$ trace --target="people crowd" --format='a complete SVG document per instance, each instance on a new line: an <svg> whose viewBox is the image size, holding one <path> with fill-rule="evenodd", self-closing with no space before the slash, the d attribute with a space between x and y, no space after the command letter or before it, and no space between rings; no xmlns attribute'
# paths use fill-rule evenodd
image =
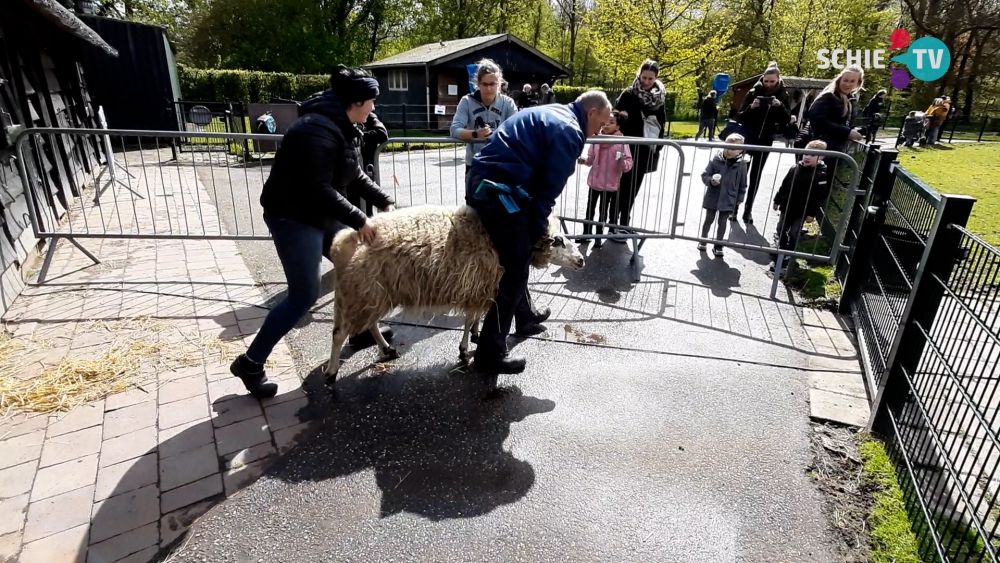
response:
<svg viewBox="0 0 1000 563"><path fill-rule="evenodd" d="M474 74L474 90L461 98L450 127L450 136L467 141L464 158L467 204L478 210L504 270L495 302L485 320L475 358L476 365L502 374L523 370L525 359L510 356L506 343L507 333L532 334L548 319L551 311L534 307L526 282L531 250L543 234L554 204L578 165L589 166L583 233L603 235L606 224L610 241L626 242L645 177L660 167L662 144L630 141L663 139L667 123L667 92L656 60L641 63L631 84L612 103L602 91L589 90L568 104L559 103L550 84L509 84L497 62L483 58ZM378 236L369 219L377 212L392 212L395 200L373 180L374 153L389 133L372 110L380 89L377 81L364 71L340 66L331 75L328 89L309 97L300 106L300 117L284 136L261 195L261 206L289 287L285 296L268 314L251 344L230 366L255 398L273 397L278 388L268 380L263 368L274 346L307 314L320 295L320 265L338 231L354 229L363 245L372 243ZM710 157L700 177L704 189L698 249L721 257L730 222L753 225L755 205L772 145L781 136L788 147L846 152L850 143L874 140L885 111L886 90L879 90L860 110L865 71L855 65L843 69L811 102L801 91L790 97L777 63L770 62L717 136L725 146ZM767 207L780 214L774 235L776 250L793 251L806 226L821 219L837 166L820 155L805 153L785 173L773 201ZM693 139L715 142L721 94L713 89L698 101L698 130ZM946 96L936 99L925 115L926 136L931 143L938 142L941 127L951 110L951 101ZM350 337L352 346L369 346L375 338L367 333ZM584 146L587 139L599 134L622 141ZM392 330L381 328L385 340L392 339Z"/></svg>

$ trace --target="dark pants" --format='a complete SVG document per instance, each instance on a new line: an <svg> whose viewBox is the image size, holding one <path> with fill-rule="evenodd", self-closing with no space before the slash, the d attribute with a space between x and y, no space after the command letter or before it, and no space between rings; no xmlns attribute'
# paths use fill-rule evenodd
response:
<svg viewBox="0 0 1000 563"><path fill-rule="evenodd" d="M597 221L602 222L608 222L608 216L614 200L616 196L616 192L604 191L590 189L588 195L586 220L594 220L595 216L595 212L597 212ZM583 228L583 233L589 235L593 230L599 235L604 233L604 228L600 225L596 225L585 224Z"/></svg>
<svg viewBox="0 0 1000 563"><path fill-rule="evenodd" d="M743 216L744 218L752 216L753 205L759 186L765 164L770 153L761 151L748 151L751 158L751 162L749 170L748 187ZM771 146L773 142L768 142L760 146ZM734 216L738 210L738 206L733 212Z"/></svg>
<svg viewBox="0 0 1000 563"><path fill-rule="evenodd" d="M707 133L708 140L712 141L715 135L716 125L716 119L703 119L699 121L699 127L695 137L696 142L704 131Z"/></svg>
<svg viewBox="0 0 1000 563"><path fill-rule="evenodd" d="M612 220L616 217L618 218L617 224L624 226L630 226L631 212L644 178L646 174L645 167L634 166L630 171L624 173L621 178L617 195L614 199L611 216Z"/></svg>
<svg viewBox="0 0 1000 563"><path fill-rule="evenodd" d="M477 360L489 361L500 358L508 352L506 341L512 322L516 319L519 326L525 325L533 319L532 306L527 287L531 254L533 245L528 232L528 217L525 211L509 214L502 207L496 210L478 212L499 258L500 265L504 268L495 300L484 320L475 355Z"/></svg>
<svg viewBox="0 0 1000 563"><path fill-rule="evenodd" d="M320 293L321 263L324 252L324 231L292 220L270 216L265 213L264 220L269 229L287 281L287 295L267 315L260 329L245 354L252 362L265 363L274 347L302 318L316 302ZM334 232L345 227L341 225Z"/></svg>
<svg viewBox="0 0 1000 563"><path fill-rule="evenodd" d="M702 226L701 237L708 238L709 231L712 224L717 219L717 228L716 239L721 241L725 238L727 227L727 222L730 212L728 211L718 211L714 209L705 209L706 215L705 220ZM715 249L721 249L722 245L716 244Z"/></svg>
<svg viewBox="0 0 1000 563"><path fill-rule="evenodd" d="M794 217L782 211L779 221L778 231L779 237L778 248L784 250L794 250L801 235L801 230L804 223L804 216Z"/></svg>

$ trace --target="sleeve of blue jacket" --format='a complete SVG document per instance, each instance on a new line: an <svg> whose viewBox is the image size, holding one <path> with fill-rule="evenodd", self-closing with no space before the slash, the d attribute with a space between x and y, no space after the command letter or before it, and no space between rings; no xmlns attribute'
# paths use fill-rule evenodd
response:
<svg viewBox="0 0 1000 563"><path fill-rule="evenodd" d="M534 242L543 235L556 200L562 192L568 180L575 170L577 160L583 152L586 139L584 133L578 128L565 123L546 139L549 149L546 161L545 173L541 180L544 185L532 187L531 194L534 198L535 210L531 225L531 237Z"/></svg>

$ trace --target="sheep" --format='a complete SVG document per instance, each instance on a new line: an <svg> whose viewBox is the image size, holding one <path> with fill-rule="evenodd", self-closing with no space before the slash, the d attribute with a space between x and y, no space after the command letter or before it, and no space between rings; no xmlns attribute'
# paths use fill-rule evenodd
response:
<svg viewBox="0 0 1000 563"><path fill-rule="evenodd" d="M385 341L377 326L379 320L398 307L406 312L446 314L455 311L465 314L465 326L460 348L460 359L467 362L469 336L472 331L474 343L477 339L479 320L487 314L494 298L503 270L489 237L475 210L467 206L420 205L377 215L371 220L377 238L369 245L362 244L355 230L342 230L333 240L330 251L335 270L334 325L330 360L325 369L328 381L334 380L339 370L340 356L347 336L370 330L384 359L399 358L398 352ZM558 232L558 223L550 216L548 231L536 245L532 255L532 267L543 268L549 263L579 270L585 265L584 257L570 240Z"/></svg>

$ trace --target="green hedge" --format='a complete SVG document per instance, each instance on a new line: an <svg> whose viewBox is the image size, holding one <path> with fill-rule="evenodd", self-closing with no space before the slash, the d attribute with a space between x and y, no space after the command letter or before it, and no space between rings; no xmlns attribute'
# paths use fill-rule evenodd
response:
<svg viewBox="0 0 1000 563"><path fill-rule="evenodd" d="M204 70L178 65L178 72L182 99L208 101L241 101L247 103L268 102L273 98L286 98L300 101L314 93L328 88L328 75L296 75L288 73L274 73L239 70Z"/></svg>
<svg viewBox="0 0 1000 563"><path fill-rule="evenodd" d="M557 85L553 87L557 103L569 103L575 100L579 95L588 90L594 89L604 91L612 102L613 105L623 90L617 89L612 90L598 87L570 86ZM665 105L668 120L673 120L677 99L677 93L667 91Z"/></svg>

